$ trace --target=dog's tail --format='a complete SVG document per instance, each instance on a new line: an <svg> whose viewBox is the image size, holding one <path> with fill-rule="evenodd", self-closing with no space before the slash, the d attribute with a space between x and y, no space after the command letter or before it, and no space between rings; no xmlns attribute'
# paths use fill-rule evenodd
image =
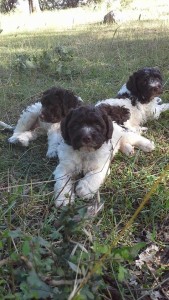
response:
<svg viewBox="0 0 169 300"><path fill-rule="evenodd" d="M15 128L15 126L12 126L3 122L4 121L0 121L0 129L2 126L3 131L4 130L12 131L13 132Z"/></svg>

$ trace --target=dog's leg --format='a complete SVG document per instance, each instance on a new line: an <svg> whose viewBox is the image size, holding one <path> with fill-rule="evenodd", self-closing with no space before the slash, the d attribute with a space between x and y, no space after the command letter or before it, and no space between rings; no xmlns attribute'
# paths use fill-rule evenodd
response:
<svg viewBox="0 0 169 300"><path fill-rule="evenodd" d="M58 147L62 140L62 137L60 131L60 124L58 124L58 128L57 129L55 125L54 124L48 132L48 150L46 155L48 158L52 158L57 157L57 151Z"/></svg>
<svg viewBox="0 0 169 300"><path fill-rule="evenodd" d="M14 144L18 142L20 142L22 145L23 146L27 147L29 144L29 142L34 140L37 139L38 136L42 134L42 132L43 131L35 129L37 130L30 131L26 131L22 133L16 134L15 136L15 132L12 137L7 140L11 143L15 143Z"/></svg>
<svg viewBox="0 0 169 300"><path fill-rule="evenodd" d="M21 142L22 145L24 146L28 146L30 140L35 139L36 139L39 134L35 131L34 133L34 130L32 128L36 127L36 123L38 123L38 117L40 114L41 110L41 106L42 106L40 102L38 102L26 108L22 113L18 121L13 134L8 140L10 143L14 143Z"/></svg>
<svg viewBox="0 0 169 300"><path fill-rule="evenodd" d="M129 155L133 154L134 150L133 146L142 150L145 152L150 152L155 149L154 142L138 134L131 132L126 132L121 139L120 144L120 150L127 155Z"/></svg>
<svg viewBox="0 0 169 300"><path fill-rule="evenodd" d="M169 103L164 103L156 105L154 111L153 110L153 115L154 119L158 119L159 118L161 113L166 111L169 110Z"/></svg>
<svg viewBox="0 0 169 300"><path fill-rule="evenodd" d="M108 173L110 161L110 158L108 158L107 162L105 162L103 166L96 169L87 173L86 174L79 182L76 187L76 194L81 198L88 199L93 198L94 194L98 191L101 185L104 181L107 173Z"/></svg>
<svg viewBox="0 0 169 300"><path fill-rule="evenodd" d="M69 173L69 171L64 165L60 164L59 164L53 173L54 174L54 178L56 181L54 188L55 196L55 205L56 207L60 207L62 205L66 205L73 202L75 197L73 190L72 192L73 186L73 182L71 176L71 170Z"/></svg>

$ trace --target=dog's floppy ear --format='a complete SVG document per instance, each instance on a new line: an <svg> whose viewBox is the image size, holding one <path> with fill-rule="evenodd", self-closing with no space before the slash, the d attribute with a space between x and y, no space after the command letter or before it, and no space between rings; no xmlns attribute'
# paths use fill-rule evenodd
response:
<svg viewBox="0 0 169 300"><path fill-rule="evenodd" d="M58 104L59 98L59 93L60 89L55 87L53 87L43 92L42 96L40 100L43 106L50 106L48 105L52 106L50 105L54 106L57 102Z"/></svg>
<svg viewBox="0 0 169 300"><path fill-rule="evenodd" d="M62 106L63 114L66 115L67 115L67 113L72 109L70 108L75 108L80 107L83 103L84 102L80 101L78 97L70 90L65 90L63 99Z"/></svg>
<svg viewBox="0 0 169 300"><path fill-rule="evenodd" d="M64 139L68 145L71 145L71 141L70 139L68 127L69 127L69 123L72 117L73 112L73 108L67 115L67 116L62 119L61 122L61 132Z"/></svg>
<svg viewBox="0 0 169 300"><path fill-rule="evenodd" d="M110 138L111 139L113 131L113 124L111 118L108 114L104 107L101 105L100 105L96 107L98 108L96 109L99 109L102 115L102 117L106 125L107 132L106 133L106 140L107 142Z"/></svg>
<svg viewBox="0 0 169 300"><path fill-rule="evenodd" d="M130 118L130 113L129 109L128 109L123 106L112 106L108 104L102 104L100 105L102 109L106 111L107 113L111 118L111 120L116 122L117 124L122 125Z"/></svg>
<svg viewBox="0 0 169 300"><path fill-rule="evenodd" d="M127 89L132 93L130 94L137 96L138 92L137 87L137 78L138 72L134 72L129 78L129 79L126 84Z"/></svg>

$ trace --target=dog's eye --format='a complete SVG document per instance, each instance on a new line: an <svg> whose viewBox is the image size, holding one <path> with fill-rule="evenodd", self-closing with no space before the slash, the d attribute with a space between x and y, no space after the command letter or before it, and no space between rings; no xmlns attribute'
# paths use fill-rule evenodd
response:
<svg viewBox="0 0 169 300"><path fill-rule="evenodd" d="M99 122L98 118L92 118L92 124L93 122L94 126L98 126L96 125L100 126L100 120Z"/></svg>
<svg viewBox="0 0 169 300"><path fill-rule="evenodd" d="M96 124L94 125L95 129L101 130L99 129L101 129L101 125L100 124Z"/></svg>

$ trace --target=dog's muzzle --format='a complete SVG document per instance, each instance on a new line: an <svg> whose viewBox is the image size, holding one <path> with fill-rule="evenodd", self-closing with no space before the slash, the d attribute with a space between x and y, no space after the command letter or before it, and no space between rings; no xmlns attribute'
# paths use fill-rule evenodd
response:
<svg viewBox="0 0 169 300"><path fill-rule="evenodd" d="M157 82L152 82L150 85L151 89L155 95L159 95L163 93L163 88L161 83Z"/></svg>

